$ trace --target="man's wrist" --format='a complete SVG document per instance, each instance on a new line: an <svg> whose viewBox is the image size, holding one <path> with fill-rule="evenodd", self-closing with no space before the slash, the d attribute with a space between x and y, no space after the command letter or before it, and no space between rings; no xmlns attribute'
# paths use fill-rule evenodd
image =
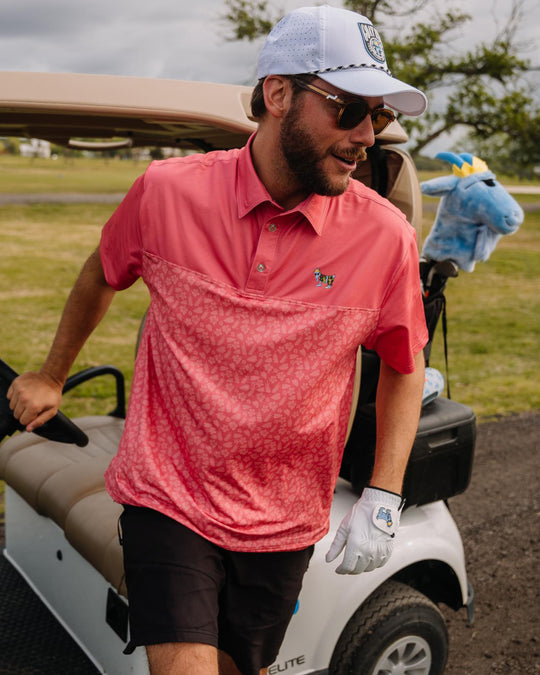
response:
<svg viewBox="0 0 540 675"><path fill-rule="evenodd" d="M48 380L49 384L50 384L62 390L64 385L67 378L60 375L50 370L43 366L37 373L44 379Z"/></svg>
<svg viewBox="0 0 540 675"><path fill-rule="evenodd" d="M401 499L402 498L402 494L374 485L370 483L366 487L373 489L379 490L395 496Z"/></svg>
<svg viewBox="0 0 540 675"><path fill-rule="evenodd" d="M401 494L382 488L370 484L366 486L366 489L373 490L383 494L377 497L375 493L370 493L366 494L367 501L371 501L379 499L385 499L397 509L400 511L402 510L405 504L405 500ZM384 496L385 493L387 495L386 499Z"/></svg>

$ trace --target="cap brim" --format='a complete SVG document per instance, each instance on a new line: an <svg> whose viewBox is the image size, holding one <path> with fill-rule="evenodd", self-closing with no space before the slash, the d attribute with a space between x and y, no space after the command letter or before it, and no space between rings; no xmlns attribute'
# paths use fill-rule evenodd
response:
<svg viewBox="0 0 540 675"><path fill-rule="evenodd" d="M419 90L395 78L380 70L370 70L363 68L349 69L317 74L319 78L344 91L358 96L373 97L383 97L385 103L398 112L411 116L419 116L426 110L427 104L426 96Z"/></svg>

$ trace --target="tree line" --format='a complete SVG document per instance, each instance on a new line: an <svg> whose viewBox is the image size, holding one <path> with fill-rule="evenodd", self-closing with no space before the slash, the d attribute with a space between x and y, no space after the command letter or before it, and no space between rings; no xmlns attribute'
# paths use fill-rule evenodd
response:
<svg viewBox="0 0 540 675"><path fill-rule="evenodd" d="M452 9L450 1L443 12L434 12L431 0L401 0L400 4L392 0L344 0L342 5L369 18L381 33L390 69L396 77L424 91L431 103L426 113L418 118L401 117L400 122L409 135L411 154L417 159L431 142L457 128L465 130L459 146L448 150L472 152L483 158L493 170L531 178L540 165L540 106L532 88L524 76L540 68L522 55L517 33L525 17L524 0L513 0L508 5L504 24L492 38L479 32L469 44L458 49L452 47L471 21L471 15ZM268 33L282 15L268 0L226 0L223 18L231 31L227 39L252 41ZM391 28L399 22L400 30Z"/></svg>

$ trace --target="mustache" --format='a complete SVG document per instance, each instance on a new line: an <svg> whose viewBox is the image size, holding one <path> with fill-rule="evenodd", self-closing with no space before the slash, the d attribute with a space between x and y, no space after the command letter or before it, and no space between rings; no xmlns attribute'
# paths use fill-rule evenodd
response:
<svg viewBox="0 0 540 675"><path fill-rule="evenodd" d="M338 148L333 148L332 153L347 160L357 162L365 161L367 158L367 153L365 147L361 146L363 147L350 148L342 150Z"/></svg>

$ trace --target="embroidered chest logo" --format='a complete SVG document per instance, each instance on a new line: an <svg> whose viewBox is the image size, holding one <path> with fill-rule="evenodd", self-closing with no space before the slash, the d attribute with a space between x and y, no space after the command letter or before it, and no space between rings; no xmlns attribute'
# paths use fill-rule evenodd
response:
<svg viewBox="0 0 540 675"><path fill-rule="evenodd" d="M323 274L318 266L314 271L314 275L317 282L316 286L323 286L327 289L331 288L334 282L336 274L331 275Z"/></svg>

